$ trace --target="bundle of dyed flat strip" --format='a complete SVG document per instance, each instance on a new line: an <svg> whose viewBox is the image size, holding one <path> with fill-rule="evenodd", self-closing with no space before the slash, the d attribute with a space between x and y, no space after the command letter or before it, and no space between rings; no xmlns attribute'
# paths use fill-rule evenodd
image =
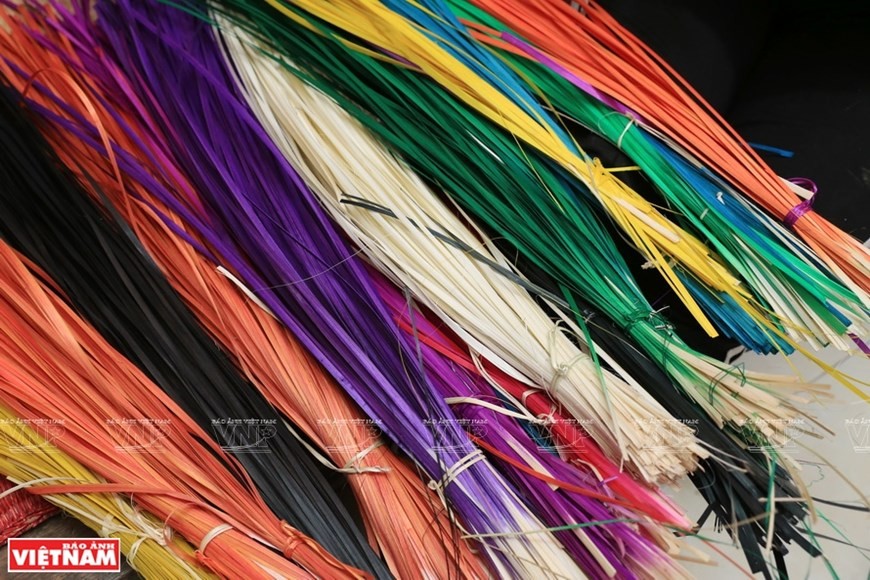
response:
<svg viewBox="0 0 870 580"><path fill-rule="evenodd" d="M690 151L744 194L755 200L802 237L839 279L860 295L863 289L864 305L870 306L866 293L870 291L870 250L812 210L812 201L801 198L761 160L759 156L685 80L660 57L594 2L584 2L582 11L558 1L524 2L517 0L473 0L474 4L490 12L533 43L552 62L558 63L563 70L578 76L602 94L615 99L637 113L637 122L650 124Z"/></svg>
<svg viewBox="0 0 870 580"><path fill-rule="evenodd" d="M521 72L522 77L532 83L543 100L556 108L568 118L604 136L632 157L670 203L681 212L690 228L714 244L768 309L775 313L780 329L793 341L807 340L816 346L829 344L847 351L851 343L845 332L864 337L867 331L867 316L862 307L863 293L857 295L837 281L788 230L772 221L750 202L743 199L727 185L637 124L635 115L609 100L600 101L583 91L584 82L543 57L525 42L511 35L500 22L462 0L452 0L451 4L467 17L478 21L473 27L482 31L476 36L499 48L499 53ZM737 327L719 326L729 335L755 350L768 352L784 345L776 336L769 337L748 319L745 324ZM536 55L550 66L528 62ZM715 316L715 309L705 308L709 315Z"/></svg>
<svg viewBox="0 0 870 580"><path fill-rule="evenodd" d="M3 402L19 417L34 424L63 420L63 436L52 440L59 449L103 479L105 483L81 473L52 472L54 477L33 491L48 494L89 493L135 493L136 503L176 530L193 545L199 545L198 562L222 576L236 571L258 577L272 577L264 570L277 570L294 577L305 577L304 572L259 541L282 543L288 540L301 541L295 557L319 569L323 550L277 521L250 488L236 482L222 462L232 461L216 446L201 445L207 436L133 366L110 348L100 336L56 297L55 288L40 272L34 272L4 243L0 243L3 328L0 356Z"/></svg>
<svg viewBox="0 0 870 580"><path fill-rule="evenodd" d="M664 453L648 453L646 443L653 434L643 430L673 420L629 375L624 380L598 367L590 354L582 352L530 297L507 260L494 249L490 241L473 232L408 169L395 160L369 133L331 100L246 43L253 40L238 28L228 28L225 40L235 68L245 80L250 103L266 129L341 226L378 266L410 289L490 362L534 388L541 388L565 405L577 420L581 420L614 460L626 460L630 468L652 483L679 478L695 465L695 455L706 456L706 451L692 444L691 430L678 428L667 434L681 445L663 444ZM607 433L605 425L615 425L614 434ZM596 348L595 354L602 359L609 357Z"/></svg>
<svg viewBox="0 0 870 580"><path fill-rule="evenodd" d="M55 117L57 130L49 132L56 149L69 166L95 178L105 176L94 195L106 194L203 323L236 358L239 365L270 401L297 425L335 461L334 469L351 474L349 482L358 500L361 513L392 571L401 578L422 572L437 577L447 577L455 565L467 576L481 576L483 571L463 540L455 543L447 515L441 509L433 492L373 432L374 428L278 322L234 285L232 274L222 274L173 230L184 231L174 214L137 182L126 183L134 198L129 200L101 155L86 144L89 129L97 139L97 130L81 118L76 125L84 134L78 139L75 130L64 130L65 123ZM19 85L24 88L29 71L66 69L70 80L75 78L76 68L66 68L62 58L45 48L46 35L39 44L27 32L18 18L9 23L15 32L5 55L23 75ZM73 93L61 108L46 93L52 84L57 91L67 92L71 88L55 75L42 77L29 95L42 101L47 119L49 109L57 109L55 116L85 106ZM109 111L100 111L101 127L128 150L136 148ZM147 175L147 171L131 163L130 155L118 150L119 164L128 174ZM62 43L47 25L41 29L54 40L53 50L62 51ZM127 118L124 124L130 128L136 119ZM41 11L28 15L41 20ZM65 54L66 58L78 62L74 54ZM375 473L377 477L358 477ZM143 180L155 187L154 181Z"/></svg>
<svg viewBox="0 0 870 580"><path fill-rule="evenodd" d="M78 311L90 313L89 321L136 361L198 418L200 438L208 438L212 448L259 445L265 437L270 453L239 453L230 465L238 485L250 486L251 480L239 466L240 462L254 475L265 500L302 528L311 528L328 543L338 543L334 553L369 558L373 566L384 567L376 558L298 441L284 430L276 412L252 387L241 380L161 276L158 270L137 245L106 219L55 157L49 155L48 145L22 117L21 109L4 90L4 150L11 160L2 173L0 232L8 242L45 270ZM274 518L271 533L281 535L282 525ZM254 420L258 429L231 427ZM288 544L288 553L297 557L305 554ZM356 536L358 552L351 552L351 540ZM341 542L342 530L349 538Z"/></svg>

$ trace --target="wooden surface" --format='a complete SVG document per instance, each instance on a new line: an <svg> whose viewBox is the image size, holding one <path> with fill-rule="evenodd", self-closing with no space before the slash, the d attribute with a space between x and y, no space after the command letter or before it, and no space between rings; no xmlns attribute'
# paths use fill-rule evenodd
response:
<svg viewBox="0 0 870 580"><path fill-rule="evenodd" d="M16 580L57 580L61 579L80 580L131 580L141 578L124 560L120 573L7 573L8 551L6 544L0 550L0 578L8 578ZM76 520L63 514L59 514L47 520L38 526L19 537L74 538L83 538L98 537L94 532Z"/></svg>

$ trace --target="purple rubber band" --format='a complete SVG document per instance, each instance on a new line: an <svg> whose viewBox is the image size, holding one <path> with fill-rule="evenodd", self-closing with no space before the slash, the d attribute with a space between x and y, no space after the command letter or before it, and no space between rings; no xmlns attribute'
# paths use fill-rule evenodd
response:
<svg viewBox="0 0 870 580"><path fill-rule="evenodd" d="M792 183L810 191L815 195L818 191L818 187L816 183L812 180L808 178L804 177L795 177L787 179Z"/></svg>
<svg viewBox="0 0 870 580"><path fill-rule="evenodd" d="M811 211L818 189L817 185L810 179L802 177L797 177L787 180L812 192L812 196L798 204L791 209L785 217L783 221L788 228L793 228L798 220L807 213Z"/></svg>

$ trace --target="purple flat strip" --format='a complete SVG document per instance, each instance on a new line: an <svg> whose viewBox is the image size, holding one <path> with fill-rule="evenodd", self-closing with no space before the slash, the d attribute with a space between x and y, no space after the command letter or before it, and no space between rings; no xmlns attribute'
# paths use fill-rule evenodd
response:
<svg viewBox="0 0 870 580"><path fill-rule="evenodd" d="M849 333L848 335L859 348L863 353L866 357L870 358L870 348L860 337L853 333Z"/></svg>
<svg viewBox="0 0 870 580"><path fill-rule="evenodd" d="M419 67L410 61L403 57L389 50L382 47L375 47L376 50L408 67L418 71L421 69Z"/></svg>

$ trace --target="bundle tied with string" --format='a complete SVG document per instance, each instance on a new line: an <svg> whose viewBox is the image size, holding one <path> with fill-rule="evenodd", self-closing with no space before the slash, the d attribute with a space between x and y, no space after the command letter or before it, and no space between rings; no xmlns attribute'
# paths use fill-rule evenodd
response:
<svg viewBox="0 0 870 580"><path fill-rule="evenodd" d="M533 300L508 261L480 231L473 231L413 173L373 139L370 133L326 96L308 85L258 49L254 38L226 20L220 22L229 56L247 90L248 100L264 127L337 222L379 268L408 287L448 325L501 370L533 387L541 387L580 419L613 459L652 483L677 479L694 466L694 455L706 456L706 450L690 445L664 446L662 453L645 453L651 435L642 429L671 419L631 377L601 369L596 360L612 360L598 348L591 355L580 350ZM673 437L682 443L692 439L689 431L674 430Z"/></svg>
<svg viewBox="0 0 870 580"><path fill-rule="evenodd" d="M675 508L666 497L652 495L653 491L641 486L617 466L607 461L583 429L583 423L567 415L540 390L531 388L482 360L442 330L433 327L423 330L416 324L412 325L404 313L404 303L393 302L403 308L393 308L397 321L404 330L445 360L475 376L496 390L486 400L475 397L449 397L449 404L471 404L494 409L505 415L519 420L540 445L541 450L557 454L561 458L586 470L598 483L600 494L591 494L607 504L631 509L638 515L642 514L655 522L685 530L691 529L693 525L684 515L675 512ZM663 536L654 528L644 528L651 531L655 537L667 543L667 534ZM524 406L528 412L521 412ZM513 406L518 411L510 411Z"/></svg>
<svg viewBox="0 0 870 580"><path fill-rule="evenodd" d="M608 507L602 504L603 495L596 493L597 484L575 466L566 463L556 455L541 451L539 446L499 402L492 387L479 375L454 364L451 359L421 339L421 335L432 336L436 327L397 289L382 278L378 285L379 291L406 332L406 340L415 346L433 384L452 407L473 439L490 454L524 497L528 499L547 525L560 531L557 537L591 577L636 578L654 574L677 578L686 574L669 556L631 525L635 520L634 514L621 508L621 501L613 499ZM651 522L646 530L662 539L669 531L657 530ZM667 548L676 548L675 542L665 542ZM475 456L469 455L466 462L476 461Z"/></svg>
<svg viewBox="0 0 870 580"><path fill-rule="evenodd" d="M578 295L586 298L621 326L672 378L691 399L720 426L727 424L752 431L756 426L762 437L786 437L785 425L801 413L791 404L801 390L823 395L825 387L805 383L796 378L738 371L690 349L643 297L617 249L593 213L578 211L579 184L550 162L518 146L515 139L459 105L450 95L416 72L363 54L327 37L330 29L309 19L308 26L320 29L321 35L295 23L294 19L276 13L246 11L245 2L222 1L230 18L236 10L250 20L238 24L256 31L264 43L290 58L299 69L289 68L326 92L398 152L424 176L437 183L467 211L559 281L569 307ZM575 316L564 321L575 326L583 321ZM671 388L655 397L672 396Z"/></svg>
<svg viewBox="0 0 870 580"><path fill-rule="evenodd" d="M251 536L281 543L296 533L282 528L244 486L235 483L222 464L220 448L200 448L195 438L205 436L168 400L56 297L56 289L41 271L31 271L29 265L3 242L0 246L0 309L4 322L0 346L3 404L24 421L35 423L62 420L63 434L50 441L61 453L53 453L45 443L25 441L28 453L16 452L15 445L4 445L6 467L13 476L16 469L37 470L22 480L44 479L29 491L64 498L64 506L81 506L77 495L97 501L100 494L127 494L135 497L135 505L153 514L164 529L174 529L191 544L206 548L196 551L194 562L221 576L239 570L253 578L272 577L263 570L275 570L295 578L307 577L301 569L277 555ZM202 539L229 520L239 531L221 537L220 542L203 545ZM12 436L6 428L5 437L22 437L29 432L16 424ZM131 398L116 392L118 384L128 386ZM316 560L300 553L301 560L317 568ZM113 524L100 518L100 530ZM44 392L42 397L32 398L33 392ZM98 357L102 364L96 365L91 357ZM60 462L69 455L70 463ZM214 507L223 504L225 512Z"/></svg>
<svg viewBox="0 0 870 580"><path fill-rule="evenodd" d="M95 98L105 130L119 147L114 160L125 175L127 197L104 160L98 130L87 122L85 106L72 94L65 103L49 92L49 88L63 95L68 87L53 77L43 77L29 94L43 103L42 116L53 123L49 136L67 164L100 179L100 190L110 199L172 283L213 336L233 354L237 364L268 399L321 449L308 449L329 468L349 475L349 483L357 498L363 519L392 571L401 578L423 570L440 577L451 574L454 566L469 578L483 575L481 566L464 541L456 541L447 515L410 466L392 451L377 434L377 424L365 418L292 337L232 272L221 266L215 267L197 250L202 242L149 190L164 187L128 152L140 150L136 143L149 133L143 125L136 132L136 140L126 136L117 111L106 108L104 98ZM16 67L24 71L66 67L64 61L44 48L47 36L37 44L23 27L16 29ZM136 125L137 119L127 115L122 123L128 130ZM62 38L54 35L52 51L61 51ZM190 191L189 183L178 181L174 186ZM80 63L75 54L67 53L64 58ZM68 71L73 79L76 68L71 65ZM76 47L85 52L83 38ZM191 242L172 231L182 232ZM125 108L134 111L134 103Z"/></svg>

